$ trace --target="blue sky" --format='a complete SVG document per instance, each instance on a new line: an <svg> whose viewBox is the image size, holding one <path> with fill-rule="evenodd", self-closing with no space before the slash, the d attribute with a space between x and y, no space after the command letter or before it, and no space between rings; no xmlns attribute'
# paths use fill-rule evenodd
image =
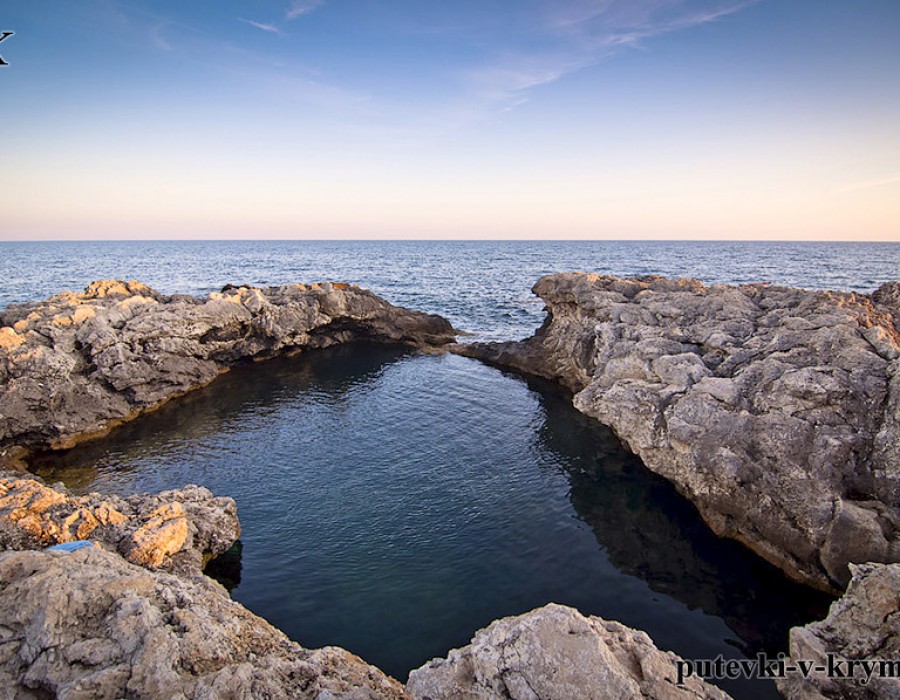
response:
<svg viewBox="0 0 900 700"><path fill-rule="evenodd" d="M507 1L355 0L80 1L2 0L0 30L16 31L0 48L9 66L0 69L5 164L0 176L0 238L659 238L900 240L900 3L893 0L851 2L791 0L528 0Z"/></svg>

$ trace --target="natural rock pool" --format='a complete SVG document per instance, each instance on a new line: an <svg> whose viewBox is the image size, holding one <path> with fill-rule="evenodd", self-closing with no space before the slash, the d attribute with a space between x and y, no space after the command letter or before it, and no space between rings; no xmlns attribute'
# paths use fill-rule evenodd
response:
<svg viewBox="0 0 900 700"><path fill-rule="evenodd" d="M602 426L576 412L564 391L452 355L424 355L401 349L359 344L238 368L207 387L115 431L110 437L63 453L35 458L33 469L49 481L62 480L71 490L122 493L153 491L197 483L236 499L243 530L240 580L232 596L306 646L341 645L403 680L411 669L468 642L475 630L502 616L521 613L553 600L647 631L658 646L689 658L741 657L786 650L788 628L823 616L827 600L794 584L738 544L716 539L673 487L648 471ZM722 684L736 696L761 697L775 690L768 682Z"/></svg>

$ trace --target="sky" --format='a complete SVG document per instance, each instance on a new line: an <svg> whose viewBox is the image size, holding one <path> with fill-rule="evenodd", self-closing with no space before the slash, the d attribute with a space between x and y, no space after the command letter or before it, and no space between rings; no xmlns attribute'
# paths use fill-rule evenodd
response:
<svg viewBox="0 0 900 700"><path fill-rule="evenodd" d="M707 239L856 240L900 241L900 2L894 0L143 0L0 0L0 31L15 32L0 43L0 158L0 240L240 238Z"/></svg>

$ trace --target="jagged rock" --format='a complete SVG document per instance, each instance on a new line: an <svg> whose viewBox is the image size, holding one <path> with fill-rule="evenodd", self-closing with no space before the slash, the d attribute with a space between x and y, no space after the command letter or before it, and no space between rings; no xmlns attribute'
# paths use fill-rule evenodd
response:
<svg viewBox="0 0 900 700"><path fill-rule="evenodd" d="M12 463L23 447L65 448L81 439L102 432L166 400L206 384L238 361L259 359L361 339L428 347L446 344L454 338L451 324L441 317L396 307L370 292L347 284L291 285L261 289L229 286L203 300L184 295L165 296L138 282L102 281L91 284L82 294L65 292L45 301L13 305L0 314L0 462Z"/></svg>
<svg viewBox="0 0 900 700"><path fill-rule="evenodd" d="M105 496L94 493L83 496L70 496L62 486L51 488L35 480L8 476L0 479L0 549L40 549L56 544L80 540L90 540L113 551L119 551L133 563L153 569L161 568L192 573L199 571L208 559L227 551L239 537L240 529L234 499L214 496L207 489L193 485L156 494L142 494L125 497Z"/></svg>
<svg viewBox="0 0 900 700"><path fill-rule="evenodd" d="M850 565L853 577L844 596L833 603L826 619L801 627L792 628L790 636L790 661L794 664L803 661L827 668L825 673L813 671L808 679L799 673L792 673L777 681L779 689L789 698L800 700L870 700L900 699L900 564ZM832 664L848 678L828 678L829 653L833 659ZM861 662L870 663L871 677L867 679L867 673ZM851 660L858 662L851 675L848 664Z"/></svg>
<svg viewBox="0 0 900 700"><path fill-rule="evenodd" d="M900 283L886 285L871 295L813 291L763 285L707 287L694 280L647 277L625 279L576 273L543 276L533 290L546 301L549 317L533 337L522 342L457 346L456 352L560 381L574 391L576 408L610 426L650 469L669 479L692 502L715 533L739 540L801 582L832 591L842 589L849 579L848 562L900 561Z"/></svg>
<svg viewBox="0 0 900 700"><path fill-rule="evenodd" d="M402 685L343 649L330 647L308 651L232 600L222 587L201 574L190 578L138 568L115 554L93 547L71 552L0 552L0 686L4 697L114 700L118 698L161 699L289 698L327 700L407 699Z"/></svg>
<svg viewBox="0 0 900 700"><path fill-rule="evenodd" d="M719 689L697 678L687 678L682 686L676 685L676 654L658 650L645 633L598 617L585 617L575 609L555 604L550 604L520 616L503 618L476 633L470 645L451 651L446 659L434 659L410 674L407 688L416 700L603 700L648 698L657 700L724 699L730 697Z"/></svg>

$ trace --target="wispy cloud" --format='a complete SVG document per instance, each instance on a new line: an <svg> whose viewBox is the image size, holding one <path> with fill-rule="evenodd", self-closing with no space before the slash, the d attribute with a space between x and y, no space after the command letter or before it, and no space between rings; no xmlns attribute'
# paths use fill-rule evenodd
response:
<svg viewBox="0 0 900 700"><path fill-rule="evenodd" d="M848 193L863 190L883 187L896 184L900 184L900 173L880 179L856 183L849 185L838 190L838 193Z"/></svg>
<svg viewBox="0 0 900 700"><path fill-rule="evenodd" d="M298 18L311 12L320 6L324 4L325 0L292 0L286 12L285 17L288 20L293 20Z"/></svg>
<svg viewBox="0 0 900 700"><path fill-rule="evenodd" d="M252 20L243 18L239 18L240 21L263 31L279 35L283 35L280 28L273 24L259 22Z"/></svg>
<svg viewBox="0 0 900 700"><path fill-rule="evenodd" d="M155 47L164 51L171 52L175 51L174 47L171 44L163 35L163 31L168 25L167 21L153 24L148 31L148 35L152 43Z"/></svg>
<svg viewBox="0 0 900 700"><path fill-rule="evenodd" d="M291 0L284 14L284 21L290 21L295 20L312 12L324 4L327 0ZM280 35L284 35L280 25L273 23L265 23L243 18L239 18L241 21L264 31Z"/></svg>
<svg viewBox="0 0 900 700"><path fill-rule="evenodd" d="M624 49L643 48L648 40L667 34L711 23L738 12L760 0L568 0L564 2L546 0L532 27L531 36L540 38L542 49L509 49L495 54L494 61L470 71L468 78L484 98L504 103L503 108L526 101L529 90L558 80L574 72L597 64Z"/></svg>

